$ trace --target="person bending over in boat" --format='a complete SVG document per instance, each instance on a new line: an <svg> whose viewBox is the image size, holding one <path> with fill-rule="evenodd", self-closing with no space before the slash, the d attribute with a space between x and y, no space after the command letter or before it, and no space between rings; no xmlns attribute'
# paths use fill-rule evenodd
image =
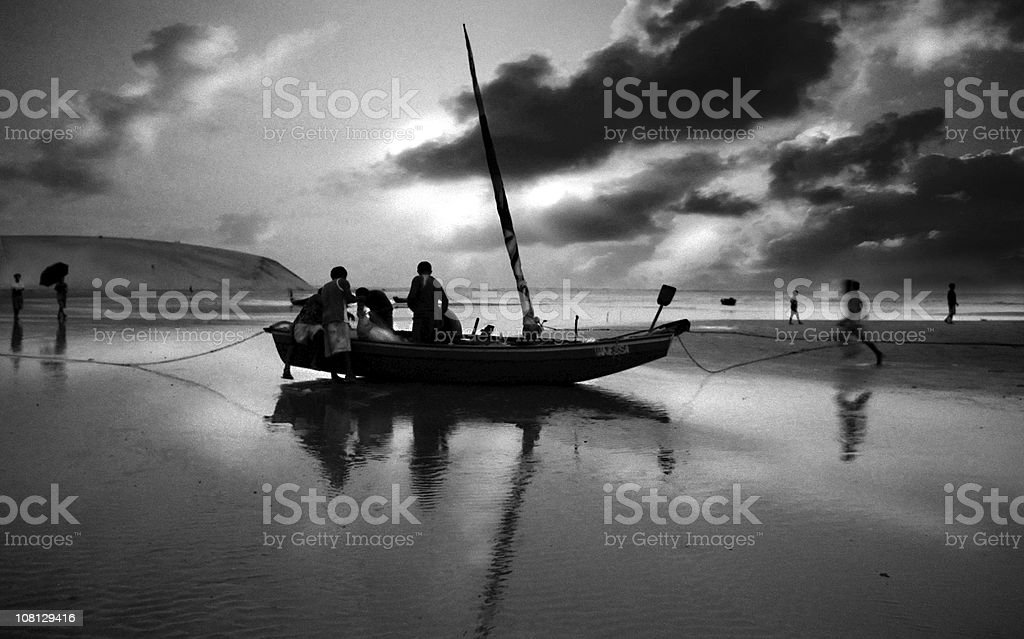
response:
<svg viewBox="0 0 1024 639"><path fill-rule="evenodd" d="M365 306L369 311L369 320L375 325L393 331L393 306L387 295L381 290L370 290L364 287L361 287L356 290L356 296Z"/></svg>
<svg viewBox="0 0 1024 639"><path fill-rule="evenodd" d="M325 340L325 354L328 359L337 357L343 361L346 373L346 381L354 380L350 355L351 349L351 340L347 309L348 304L357 301L347 280L347 269L338 265L331 270L331 281L322 286L318 293L323 306L323 314L322 318ZM331 375L333 380L339 380L338 374L332 370Z"/></svg>
<svg viewBox="0 0 1024 639"><path fill-rule="evenodd" d="M415 341L427 343L431 343L444 341L444 327L443 320L444 314L448 309L448 298L440 282L432 276L432 265L426 261L421 261L417 267L417 276L412 280L407 298L407 303L413 314L413 321L412 336Z"/></svg>
<svg viewBox="0 0 1024 639"><path fill-rule="evenodd" d="M295 349L295 344L310 345L314 355L314 361L320 358L318 354L324 352L323 313L323 307L320 297L318 293L310 296L303 301L301 310L294 321L292 330L293 338L293 344L288 347L285 359L286 363L282 375L283 379L293 379L290 368L291 359Z"/></svg>

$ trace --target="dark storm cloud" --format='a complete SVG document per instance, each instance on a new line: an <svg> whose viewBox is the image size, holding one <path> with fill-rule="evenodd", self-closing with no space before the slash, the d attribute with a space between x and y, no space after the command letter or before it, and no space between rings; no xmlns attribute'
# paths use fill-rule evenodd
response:
<svg viewBox="0 0 1024 639"><path fill-rule="evenodd" d="M659 44L669 38L677 37L682 33L691 29L704 20L712 16L728 4L728 0L684 0L675 4L665 14L656 14L647 19L643 28L653 43Z"/></svg>
<svg viewBox="0 0 1024 639"><path fill-rule="evenodd" d="M1019 147L1006 154L987 153L963 158L954 158L938 155L929 155L917 162L912 172L912 179L921 197L956 196L961 200L1004 201L1024 204L1024 147Z"/></svg>
<svg viewBox="0 0 1024 639"><path fill-rule="evenodd" d="M695 153L684 157L654 163L638 173L600 185L592 197L566 197L551 205L515 218L517 235L523 243L542 243L553 246L564 246L578 243L627 242L653 236L664 231L668 220L674 215L686 212L682 203L687 194L700 188L729 165L716 155L709 153ZM492 242L495 232L491 227L462 229L453 241L460 249L475 250ZM742 201L737 198L727 203L735 206ZM727 215L736 213L721 211Z"/></svg>
<svg viewBox="0 0 1024 639"><path fill-rule="evenodd" d="M93 194L108 191L112 184L104 164L136 144L136 126L146 117L179 112L192 104L194 83L214 72L223 56L234 51L230 32L224 29L177 24L151 33L148 47L134 54L133 59L147 83L131 94L120 95L98 90L80 92L68 101L81 119L66 122L75 125L77 133L72 140L36 144L34 157L28 161L0 163L0 181L22 181L40 185L58 194Z"/></svg>
<svg viewBox="0 0 1024 639"><path fill-rule="evenodd" d="M799 273L807 277L826 279L853 273L873 273L881 277L899 276L938 281L963 277L980 285L1018 280L1024 265L1024 191L1024 152L1019 150L1005 154L986 154L955 159L932 154L914 161L907 173L917 187L915 192L867 191L849 195L831 205L819 207L799 230L768 243L763 266L777 272Z"/></svg>
<svg viewBox="0 0 1024 639"><path fill-rule="evenodd" d="M754 201L725 192L719 192L707 194L697 190L688 196L679 211L718 215L737 216L756 210L759 205Z"/></svg>
<svg viewBox="0 0 1024 639"><path fill-rule="evenodd" d="M764 8L751 1L738 6L723 7L711 14L712 4L699 6L684 15L649 24L661 38L672 39L664 31L687 15L706 16L661 52L647 51L635 40L617 41L590 57L578 72L560 84L547 57L536 55L498 67L495 78L483 87L484 99L504 174L515 177L531 177L555 171L596 165L620 145L605 139L606 127L685 126L730 129L750 127L754 119L731 98L713 106L728 105L730 116L718 120L700 114L688 119L654 117L645 98L642 112L634 118L615 116L604 118L605 79L639 78L640 84L629 91L636 96L653 81L669 92L686 89L700 96L718 88L738 97L756 91L748 104L764 119L792 116L806 103L806 89L827 76L836 55L835 39L839 27L809 15L802 8ZM453 138L430 142L397 155L393 162L410 173L429 178L454 178L481 174L485 165L478 125ZM471 90L454 98L452 110L462 121L476 118ZM613 109L634 109L626 99L615 97ZM684 99L679 108L689 106ZM735 78L742 90L736 91Z"/></svg>
<svg viewBox="0 0 1024 639"><path fill-rule="evenodd" d="M944 112L939 107L919 111L903 116L890 113L867 125L860 134L829 140L819 139L806 144L784 143L771 167L773 192L783 196L795 194L804 188L810 190L810 199L835 196L835 192L813 189L819 179L841 177L857 182L883 182L895 176L901 171L904 161L917 150L922 142L940 138Z"/></svg>
<svg viewBox="0 0 1024 639"><path fill-rule="evenodd" d="M980 15L988 15L993 25L1006 27L1010 38L1015 42L1024 41L1024 4L1019 0L943 0L942 4L943 16L950 24L976 18Z"/></svg>
<svg viewBox="0 0 1024 639"><path fill-rule="evenodd" d="M698 188L724 168L725 164L715 155L708 153L696 153L681 158L657 163L634 175L602 186L597 195L591 198L569 198L558 202L543 211L537 222L530 225L528 239L556 245L563 245L581 242L626 241L666 230L658 220L659 215L669 216L682 210L679 202L690 190Z"/></svg>

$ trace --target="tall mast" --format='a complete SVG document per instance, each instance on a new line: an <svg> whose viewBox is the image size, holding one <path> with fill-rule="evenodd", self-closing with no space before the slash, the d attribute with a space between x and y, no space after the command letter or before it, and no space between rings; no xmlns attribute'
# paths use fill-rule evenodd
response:
<svg viewBox="0 0 1024 639"><path fill-rule="evenodd" d="M478 110L480 127L489 171L492 183L497 211L503 232L505 244L516 283L523 314L523 332L525 336L536 336L541 330L540 324L535 317L528 287L522 268L518 245L492 138L485 113L481 90L478 82L468 32L464 23L463 27L475 99Z"/></svg>

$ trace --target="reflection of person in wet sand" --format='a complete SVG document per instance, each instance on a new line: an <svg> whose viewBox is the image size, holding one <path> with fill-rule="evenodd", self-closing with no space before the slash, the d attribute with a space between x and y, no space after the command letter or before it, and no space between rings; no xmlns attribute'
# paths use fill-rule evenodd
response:
<svg viewBox="0 0 1024 639"><path fill-rule="evenodd" d="M860 453L860 447L865 441L867 426L867 406L872 394L868 383L875 373L869 368L841 365L836 368L836 392L834 397L839 424L840 460L846 462L853 461Z"/></svg>
<svg viewBox="0 0 1024 639"><path fill-rule="evenodd" d="M840 439L842 446L842 453L839 458L845 462L851 461L859 454L858 449L860 445L864 441L866 430L866 416L864 407L872 395L871 391L863 391L858 394L845 392L841 389L835 396L840 422Z"/></svg>

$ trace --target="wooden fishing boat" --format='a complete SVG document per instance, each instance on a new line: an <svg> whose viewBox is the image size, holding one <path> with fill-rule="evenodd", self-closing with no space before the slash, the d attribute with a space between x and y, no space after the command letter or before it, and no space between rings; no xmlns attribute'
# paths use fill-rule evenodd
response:
<svg viewBox="0 0 1024 639"><path fill-rule="evenodd" d="M399 338L382 342L353 336L351 355L352 370L355 375L376 380L469 384L569 384L621 372L666 356L673 337L689 329L689 320L682 319L655 327L662 308L671 302L676 289L663 285L658 298L659 309L648 330L590 341L570 341L545 337L540 323L535 316L522 267L516 236L485 112L469 39L465 33L466 47L482 137L497 210L523 313L523 337L501 338L477 335L443 344L411 342L409 333L396 333ZM273 336L281 360L287 365L339 373L344 372L341 362L320 357L324 345L315 341L310 345L295 343L291 322L280 322L264 329Z"/></svg>
<svg viewBox="0 0 1024 639"><path fill-rule="evenodd" d="M504 338L464 339L452 344L429 344L410 342L379 342L353 338L351 355L353 371L357 376L380 381L405 381L468 384L569 384L614 374L666 356L674 336L689 329L688 320L679 320L648 330L588 342L545 339ZM280 322L263 330L272 335L282 362L295 366L328 372L344 373L343 364L321 357L322 342L314 341L311 345L294 343L291 322ZM399 331L398 335L408 338L411 334Z"/></svg>

